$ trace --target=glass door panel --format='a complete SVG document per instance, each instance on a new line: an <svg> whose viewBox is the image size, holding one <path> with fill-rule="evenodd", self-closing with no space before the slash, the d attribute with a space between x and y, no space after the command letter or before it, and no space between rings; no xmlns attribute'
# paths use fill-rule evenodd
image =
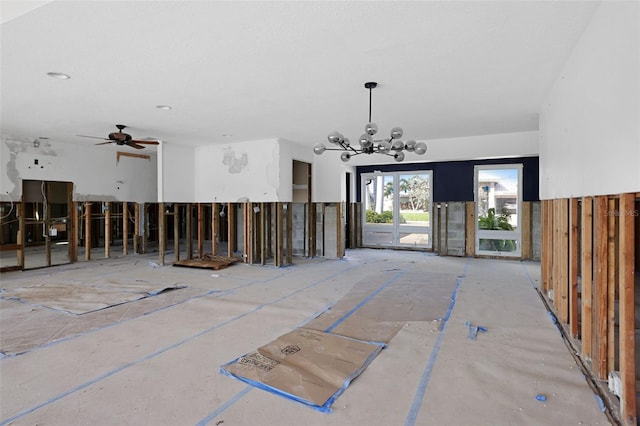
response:
<svg viewBox="0 0 640 426"><path fill-rule="evenodd" d="M364 211L363 244L367 246L405 247L430 248L432 244L431 233L431 171L421 171L412 173L402 172L393 172L362 175L362 188Z"/></svg>
<svg viewBox="0 0 640 426"><path fill-rule="evenodd" d="M522 180L522 165L501 165L499 166L476 166L475 180L476 184L476 211L478 220L476 226L476 253L482 255L491 255L519 257L521 253L520 211Z"/></svg>

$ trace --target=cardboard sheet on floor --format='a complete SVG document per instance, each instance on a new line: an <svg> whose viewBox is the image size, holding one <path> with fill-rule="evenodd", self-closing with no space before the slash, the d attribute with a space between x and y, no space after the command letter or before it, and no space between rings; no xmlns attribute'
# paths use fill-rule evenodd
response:
<svg viewBox="0 0 640 426"><path fill-rule="evenodd" d="M184 286L151 283L140 280L133 282L122 282L114 280L98 280L91 283L72 282L52 284L42 284L14 289L2 293L2 298L8 300L19 300L25 303L37 305L78 315L92 312L159 294L166 291L184 288Z"/></svg>
<svg viewBox="0 0 640 426"><path fill-rule="evenodd" d="M221 367L221 372L257 387L307 405L324 412L330 411L331 404L373 360L384 346L382 343L362 341L342 336L304 328L300 328L282 336L250 353L244 355Z"/></svg>

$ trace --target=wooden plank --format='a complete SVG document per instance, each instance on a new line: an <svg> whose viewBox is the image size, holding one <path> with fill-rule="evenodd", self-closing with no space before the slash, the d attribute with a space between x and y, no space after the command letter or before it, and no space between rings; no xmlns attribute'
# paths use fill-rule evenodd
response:
<svg viewBox="0 0 640 426"><path fill-rule="evenodd" d="M465 252L466 256L475 256L475 227L476 223L475 218L475 202L471 201L465 202Z"/></svg>
<svg viewBox="0 0 640 426"><path fill-rule="evenodd" d="M219 213L218 204L214 202L211 207L212 211L211 224L212 250L211 251L214 256L218 255L219 230Z"/></svg>
<svg viewBox="0 0 640 426"><path fill-rule="evenodd" d="M77 262L78 258L78 207L77 203L73 201L73 184L68 184L70 185L68 193L68 205L70 210L69 215L69 223L67 231L68 233L68 239L69 249L68 253L70 262Z"/></svg>
<svg viewBox="0 0 640 426"><path fill-rule="evenodd" d="M342 241L343 237L343 228L344 222L343 218L342 211L343 202L337 202L336 205L336 255L338 258L343 257L344 254Z"/></svg>
<svg viewBox="0 0 640 426"><path fill-rule="evenodd" d="M0 245L0 252L13 251L18 251L22 249L23 245L21 244L15 243L17 244L6 244Z"/></svg>
<svg viewBox="0 0 640 426"><path fill-rule="evenodd" d="M139 233L140 225L140 204L136 202L134 206L134 222L133 243L133 247L134 253L138 254L141 253Z"/></svg>
<svg viewBox="0 0 640 426"><path fill-rule="evenodd" d="M607 345L608 327L607 315L608 311L607 272L608 265L607 260L608 248L607 244L608 226L608 220L607 215L608 203L606 195L594 197L593 211L593 313L592 355L594 372L601 380L606 380L608 375L607 365L608 357Z"/></svg>
<svg viewBox="0 0 640 426"><path fill-rule="evenodd" d="M202 257L204 254L205 227L204 224L204 205L201 203L197 203L197 237L198 235L197 247L198 257Z"/></svg>
<svg viewBox="0 0 640 426"><path fill-rule="evenodd" d="M552 280L553 306L555 312L558 312L559 306L559 288L560 264L559 260L560 248L560 239L559 235L560 229L559 200L555 199L553 201L553 209L552 213L553 217L553 237L552 248L553 260L551 276Z"/></svg>
<svg viewBox="0 0 640 426"><path fill-rule="evenodd" d="M309 257L316 257L316 240L317 236L316 221L317 218L316 211L317 208L316 203L309 203L309 217L308 224L309 222L308 237L308 243Z"/></svg>
<svg viewBox="0 0 640 426"><path fill-rule="evenodd" d="M193 226L192 215L193 211L191 203L187 203L186 206L185 216L186 222L186 233L185 237L186 239L187 259L193 259Z"/></svg>
<svg viewBox="0 0 640 426"><path fill-rule="evenodd" d="M283 203L278 202L280 203L276 203L276 253L275 266L279 267L283 265L284 258L283 248L284 240L283 242L284 234L283 230L284 222L284 218Z"/></svg>
<svg viewBox="0 0 640 426"><path fill-rule="evenodd" d="M85 202L85 215L84 213L85 219L85 260L87 261L91 260L91 237L92 203L90 202Z"/></svg>
<svg viewBox="0 0 640 426"><path fill-rule="evenodd" d="M529 261L532 257L532 227L531 223L532 203L527 201L523 201L521 208L522 212L521 223L521 245L522 249L521 252L521 258Z"/></svg>
<svg viewBox="0 0 640 426"><path fill-rule="evenodd" d="M18 220L17 243L22 246L17 252L17 263L23 271L25 263L24 246L26 229L25 226L25 205L24 201L16 204Z"/></svg>
<svg viewBox="0 0 640 426"><path fill-rule="evenodd" d="M252 203L243 203L243 250L245 262L249 263L253 263L253 222L254 214L253 207Z"/></svg>
<svg viewBox="0 0 640 426"><path fill-rule="evenodd" d="M51 203L48 196L45 199L45 213L43 218L45 227L45 248L46 264L48 267L52 266L51 245L51 238L50 234L51 222ZM46 182L45 189L47 195L51 194L51 182Z"/></svg>
<svg viewBox="0 0 640 426"><path fill-rule="evenodd" d="M617 221L618 215L614 213L618 212L616 199L611 198L608 200L607 219L608 236L607 239L607 334L607 367L609 371L617 370L616 361L616 296L618 283L617 282L617 246L616 242L617 238Z"/></svg>
<svg viewBox="0 0 640 426"><path fill-rule="evenodd" d="M260 247L260 263L264 266L266 263L266 252L265 241L267 224L266 219L267 215L265 209L265 203L261 201L260 206L260 239L259 243Z"/></svg>
<svg viewBox="0 0 640 426"><path fill-rule="evenodd" d="M593 224L593 199L590 197L582 197L581 214L581 298L582 305L581 324L581 347L583 358L592 359L592 341L593 319L592 315L593 279L593 250L592 246Z"/></svg>
<svg viewBox="0 0 640 426"><path fill-rule="evenodd" d="M150 155L144 154L139 154L127 152L117 151L116 155L117 163L119 162L120 158L124 156L127 157L137 158L150 160Z"/></svg>
<svg viewBox="0 0 640 426"><path fill-rule="evenodd" d="M235 257L213 256L206 253L203 257L195 259L187 259L179 261L174 263L173 266L178 266L199 268L219 270L227 267L231 265L240 261L240 259Z"/></svg>
<svg viewBox="0 0 640 426"><path fill-rule="evenodd" d="M559 319L564 324L569 324L569 233L569 199L561 199L559 202L559 237L560 237L558 250L559 272L558 286L559 292Z"/></svg>
<svg viewBox="0 0 640 426"><path fill-rule="evenodd" d="M122 215L123 232L123 254L124 256L128 255L128 245L129 223L129 218L128 203L123 201L122 205L123 217Z"/></svg>
<svg viewBox="0 0 640 426"><path fill-rule="evenodd" d="M289 265L293 264L293 204L288 202L287 207L288 205L286 216L286 233L287 249L287 253L286 260Z"/></svg>
<svg viewBox="0 0 640 426"><path fill-rule="evenodd" d="M158 233L159 257L160 265L165 266L166 238L166 224L165 205L164 201L158 204L158 227L159 225Z"/></svg>
<svg viewBox="0 0 640 426"><path fill-rule="evenodd" d="M623 424L629 426L637 424L636 402L635 333L635 237L635 193L622 194L619 200L619 237L618 241L619 257L618 269L619 273L619 322L620 326L619 333L619 366L621 382L621 398L620 405Z"/></svg>
<svg viewBox="0 0 640 426"><path fill-rule="evenodd" d="M180 203L173 203L173 225L174 247L174 262L180 261L180 211L179 213L180 207Z"/></svg>
<svg viewBox="0 0 640 426"><path fill-rule="evenodd" d="M228 246L228 250L227 252L228 256L232 256L235 251L236 245L236 231L235 226L236 222L235 217L236 217L235 206L233 203L227 203L227 224Z"/></svg>
<svg viewBox="0 0 640 426"><path fill-rule="evenodd" d="M568 269L569 289L569 327L571 336L577 339L579 332L579 311L578 282L580 253L579 246L579 236L580 222L579 201L576 197L569 200L569 263Z"/></svg>
<svg viewBox="0 0 640 426"><path fill-rule="evenodd" d="M549 241L549 208L548 210L549 200L542 200L541 203L541 286L543 294L548 295L549 285L551 277L550 265L551 263L551 251L548 247Z"/></svg>
<svg viewBox="0 0 640 426"><path fill-rule="evenodd" d="M104 247L105 251L105 258L110 258L111 250L111 202L105 202L104 223L105 231L104 229L105 239Z"/></svg>

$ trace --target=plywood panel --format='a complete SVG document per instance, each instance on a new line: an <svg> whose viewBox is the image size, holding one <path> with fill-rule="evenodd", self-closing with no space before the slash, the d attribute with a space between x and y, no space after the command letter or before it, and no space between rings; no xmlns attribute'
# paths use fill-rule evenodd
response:
<svg viewBox="0 0 640 426"><path fill-rule="evenodd" d="M577 198L572 198L569 202L569 284L569 325L571 336L575 338L578 337L579 327L578 283L579 265L579 232L580 228L579 217L579 202Z"/></svg>

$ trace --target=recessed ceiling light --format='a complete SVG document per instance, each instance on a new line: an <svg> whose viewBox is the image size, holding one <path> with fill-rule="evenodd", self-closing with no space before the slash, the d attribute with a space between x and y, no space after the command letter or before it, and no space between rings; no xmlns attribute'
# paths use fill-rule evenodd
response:
<svg viewBox="0 0 640 426"><path fill-rule="evenodd" d="M171 106L165 105L157 105L156 107L157 109L166 110L171 110L172 108Z"/></svg>
<svg viewBox="0 0 640 426"><path fill-rule="evenodd" d="M63 73L55 72L48 72L47 75L53 78L61 79L64 80L72 78L68 75Z"/></svg>

